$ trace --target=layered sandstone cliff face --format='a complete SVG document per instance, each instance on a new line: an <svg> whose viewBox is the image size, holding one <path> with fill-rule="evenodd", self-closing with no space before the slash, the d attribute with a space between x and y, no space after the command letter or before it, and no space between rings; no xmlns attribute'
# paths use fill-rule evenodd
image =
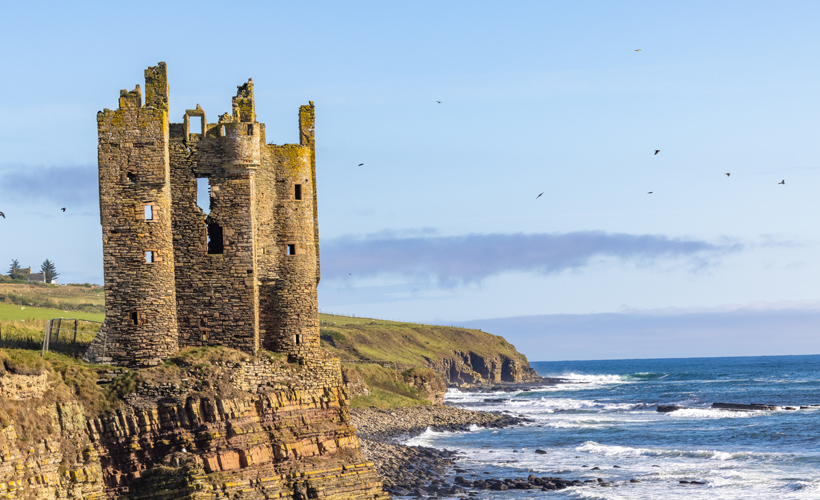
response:
<svg viewBox="0 0 820 500"><path fill-rule="evenodd" d="M338 360L327 358L307 367L287 363L280 359L254 358L223 349L178 357L162 366L139 371L137 389L118 410L98 418L87 418L85 407L76 401L58 402L49 397L63 381L49 370L39 390L7 390L31 382L22 375L6 373L0 377L3 427L0 431L0 498L18 499L85 498L173 499L272 498L294 499L323 498L343 500L386 498L372 464L363 460L348 411L348 396L342 388Z"/></svg>

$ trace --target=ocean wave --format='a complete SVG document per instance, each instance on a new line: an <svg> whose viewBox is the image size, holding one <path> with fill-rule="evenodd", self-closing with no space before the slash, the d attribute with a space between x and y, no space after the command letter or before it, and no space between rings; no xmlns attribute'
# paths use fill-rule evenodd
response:
<svg viewBox="0 0 820 500"><path fill-rule="evenodd" d="M609 374L595 375L587 374L567 373L557 376L557 377L570 384L593 384L597 385L621 383L625 380L621 375Z"/></svg>
<svg viewBox="0 0 820 500"><path fill-rule="evenodd" d="M735 411L707 408L686 408L667 413L668 418L685 418L708 419L741 418L747 418L759 416L771 412L755 411Z"/></svg>
<svg viewBox="0 0 820 500"><path fill-rule="evenodd" d="M629 381L643 381L660 380L665 378L670 375L665 373L641 372L632 374L624 375L623 374L622 379Z"/></svg>
<svg viewBox="0 0 820 500"><path fill-rule="evenodd" d="M716 450L690 450L637 448L613 445L604 445L590 440L575 448L579 452L584 452L607 457L631 458L642 457L671 457L704 458L710 460L725 461L729 460L771 458L780 455L773 453L749 452L736 452L732 453Z"/></svg>
<svg viewBox="0 0 820 500"><path fill-rule="evenodd" d="M437 431L428 427L421 433L406 441L404 444L411 446L418 446L416 445L429 446L435 439L448 435L467 434L473 432L477 432L485 429L484 427L472 424L466 430L456 431Z"/></svg>

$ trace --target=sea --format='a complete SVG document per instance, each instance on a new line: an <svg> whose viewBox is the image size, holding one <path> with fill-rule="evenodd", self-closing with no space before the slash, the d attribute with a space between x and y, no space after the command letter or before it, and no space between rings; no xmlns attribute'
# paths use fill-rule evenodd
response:
<svg viewBox="0 0 820 500"><path fill-rule="evenodd" d="M464 432L425 432L407 443L458 451L457 474L470 480L495 478L558 477L565 479L603 479L611 488L589 484L556 491L525 490L491 491L469 489L474 498L639 500L644 499L820 499L820 406L820 385L820 355L545 362L530 363L541 376L560 378L561 383L515 392L463 392L452 389L447 391L444 403L466 409L501 412L528 417L530 423L506 429L473 428ZM733 411L710 408L715 403L786 405L797 410ZM670 412L657 412L658 405L679 405L681 409Z"/></svg>

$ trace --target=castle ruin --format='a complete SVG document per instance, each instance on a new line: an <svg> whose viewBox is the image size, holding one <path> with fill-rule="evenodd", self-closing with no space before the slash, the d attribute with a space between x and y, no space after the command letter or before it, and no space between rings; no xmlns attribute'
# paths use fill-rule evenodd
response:
<svg viewBox="0 0 820 500"><path fill-rule="evenodd" d="M264 124L256 120L252 79L239 87L230 112L219 116L217 123L209 123L201 106L186 110L182 123L169 123L169 87L165 62L145 70L145 102L139 85L132 91L121 90L118 110L105 109L97 114L100 209L103 236L106 318L85 359L135 367L156 365L183 347L222 345L254 354L261 349L287 354L290 360L305 362L317 356L319 345L317 286L320 276L315 172L314 103L299 109L300 144L267 144ZM210 187L207 213L197 205L197 184L206 181Z"/></svg>

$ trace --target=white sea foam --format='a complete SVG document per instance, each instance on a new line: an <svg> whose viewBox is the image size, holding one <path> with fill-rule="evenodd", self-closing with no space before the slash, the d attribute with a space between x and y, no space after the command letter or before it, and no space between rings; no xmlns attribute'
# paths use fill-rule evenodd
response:
<svg viewBox="0 0 820 500"><path fill-rule="evenodd" d="M684 418L707 419L740 418L747 418L759 416L768 413L761 411L735 411L706 408L687 408L664 414L669 418Z"/></svg>
<svg viewBox="0 0 820 500"><path fill-rule="evenodd" d="M604 445L590 440L575 448L576 451L611 457L617 457L621 458L628 457L634 458L641 457L676 457L699 458L721 461L747 459L769 459L783 456L777 453L747 452L736 452L732 453L716 450L686 450L655 448L639 448L611 445Z"/></svg>

